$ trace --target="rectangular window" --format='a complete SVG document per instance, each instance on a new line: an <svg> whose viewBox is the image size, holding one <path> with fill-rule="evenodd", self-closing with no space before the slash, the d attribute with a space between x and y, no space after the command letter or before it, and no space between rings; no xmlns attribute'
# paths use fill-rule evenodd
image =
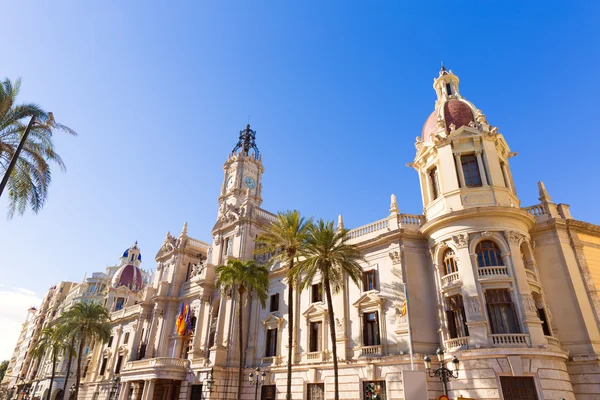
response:
<svg viewBox="0 0 600 400"><path fill-rule="evenodd" d="M203 392L202 388L203 388L202 384L194 384L196 385L191 385L191 395L190 400L203 400Z"/></svg>
<svg viewBox="0 0 600 400"><path fill-rule="evenodd" d="M107 345L107 348L111 348L112 346L113 338L112 334L109 338Z"/></svg>
<svg viewBox="0 0 600 400"><path fill-rule="evenodd" d="M186 273L185 282L189 281L193 268L193 266L191 262L187 264L188 265Z"/></svg>
<svg viewBox="0 0 600 400"><path fill-rule="evenodd" d="M107 361L108 361L107 357L104 357L102 360L100 371L100 375L104 375L106 369Z"/></svg>
<svg viewBox="0 0 600 400"><path fill-rule="evenodd" d="M125 299L121 297L118 297L115 304L115 311L121 310L124 307Z"/></svg>
<svg viewBox="0 0 600 400"><path fill-rule="evenodd" d="M466 322L465 312L462 295L455 295L446 299L447 309L446 313L448 322L448 327L451 339L461 337L469 337L468 328Z"/></svg>
<svg viewBox="0 0 600 400"><path fill-rule="evenodd" d="M519 377L501 376L500 379L502 391L502 397L506 400L538 400L538 397L533 377Z"/></svg>
<svg viewBox="0 0 600 400"><path fill-rule="evenodd" d="M538 308L537 310L538 316L542 322L542 328L545 336L552 336L550 330L548 322L546 313L544 309L545 308Z"/></svg>
<svg viewBox="0 0 600 400"><path fill-rule="evenodd" d="M115 374L119 374L120 372L123 356L121 355L119 355L117 359L116 367L115 368Z"/></svg>
<svg viewBox="0 0 600 400"><path fill-rule="evenodd" d="M365 400L377 399L378 400L387 400L386 393L386 388L385 381L363 381L363 395Z"/></svg>
<svg viewBox="0 0 600 400"><path fill-rule="evenodd" d="M514 306L509 291L505 289L495 289L493 290L487 290L485 293L488 315L491 328L492 334L501 334L520 333L520 328L518 323Z"/></svg>
<svg viewBox="0 0 600 400"><path fill-rule="evenodd" d="M265 357L272 357L276 356L277 344L277 329L268 329L267 332L266 349L265 353Z"/></svg>
<svg viewBox="0 0 600 400"><path fill-rule="evenodd" d="M448 96L452 95L452 91L451 84L447 83L449 84L446 84L446 91Z"/></svg>
<svg viewBox="0 0 600 400"><path fill-rule="evenodd" d="M378 312L372 312L368 313L364 313L363 318L363 338L364 346L373 346L380 345L380 339L378 323Z"/></svg>
<svg viewBox="0 0 600 400"><path fill-rule="evenodd" d="M322 283L316 283L318 284L313 284L311 289L312 295L312 303L320 302L324 301L322 299Z"/></svg>
<svg viewBox="0 0 600 400"><path fill-rule="evenodd" d="M276 400L276 385L263 385L261 389L261 400Z"/></svg>
<svg viewBox="0 0 600 400"><path fill-rule="evenodd" d="M126 344L127 344L129 339L130 333L131 332L126 332L125 334L123 343Z"/></svg>
<svg viewBox="0 0 600 400"><path fill-rule="evenodd" d="M377 290L376 289L376 271L374 270L370 270L372 271L367 271L363 273L363 291Z"/></svg>
<svg viewBox="0 0 600 400"><path fill-rule="evenodd" d="M310 335L309 352L316 352L321 351L322 335L322 322L310 322Z"/></svg>
<svg viewBox="0 0 600 400"><path fill-rule="evenodd" d="M439 196L440 191L439 186L439 180L436 166L429 171L429 174L430 182L432 190L433 200L437 199Z"/></svg>
<svg viewBox="0 0 600 400"><path fill-rule="evenodd" d="M308 396L307 400L325 400L324 385L323 383L317 383L315 384L307 384L307 392Z"/></svg>
<svg viewBox="0 0 600 400"><path fill-rule="evenodd" d="M482 185L481 177L478 164L477 159L475 155L462 155L461 158L463 173L465 181L465 185L468 187L481 187Z"/></svg>
<svg viewBox="0 0 600 400"><path fill-rule="evenodd" d="M270 312L274 312L279 310L279 293L277 293L270 296Z"/></svg>

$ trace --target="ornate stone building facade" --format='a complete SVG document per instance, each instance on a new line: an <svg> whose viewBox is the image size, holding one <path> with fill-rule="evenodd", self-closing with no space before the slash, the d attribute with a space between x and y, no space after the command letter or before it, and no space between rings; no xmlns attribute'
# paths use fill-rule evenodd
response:
<svg viewBox="0 0 600 400"><path fill-rule="evenodd" d="M363 283L358 287L349 281L329 305L322 296L319 276L309 290L294 295L293 399L332 399L333 375L327 314L334 308L342 398L365 399L365 387L372 383L383 400L405 399L403 373L411 369L410 347L414 350L415 367L424 372L423 357L443 347L448 360L457 355L461 362L458 377L447 383L449 396L483 399L600 399L600 300L596 284L600 285L600 227L572 219L568 205L553 203L543 183L539 182L540 204L523 208L517 195L510 166L512 153L505 139L480 110L460 95L458 76L443 68L433 85L438 99L415 144L416 155L411 165L419 176L424 209L423 215L401 214L394 195L382 219L349 231L350 240L361 248L365 257ZM255 239L276 216L261 208L263 163L255 143L255 132L247 126L225 164L216 222L210 244L188 237L186 224L177 238L168 233L156 257L156 274L152 284L135 286L136 300L112 312L113 338L109 344L93 346L88 353L80 396L90 400L165 400L234 399L239 354L235 313L236 292L222 293L215 285L215 268L231 259L254 259ZM264 400L285 399L288 329L286 265L274 265L270 271L269 303L265 309L252 297L244 308L245 375L258 367L267 374L259 395ZM193 330L187 335L178 335L175 328L182 304L190 305ZM428 398L438 398L443 392L439 379L427 377ZM254 388L246 385L243 398L253 399ZM405 303L405 284L411 299Z"/></svg>

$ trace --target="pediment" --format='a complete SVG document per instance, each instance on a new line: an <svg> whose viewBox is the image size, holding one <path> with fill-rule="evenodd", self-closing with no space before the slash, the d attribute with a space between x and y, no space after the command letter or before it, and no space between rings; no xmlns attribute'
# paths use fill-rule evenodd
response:
<svg viewBox="0 0 600 400"><path fill-rule="evenodd" d="M352 304L357 308L372 306L376 305L377 306L384 304L386 299L382 297L375 291L365 292L357 301Z"/></svg>
<svg viewBox="0 0 600 400"><path fill-rule="evenodd" d="M324 303L320 302L316 303L313 303L301 314L306 317L312 316L316 316L325 315L327 312L327 308L324 307Z"/></svg>
<svg viewBox="0 0 600 400"><path fill-rule="evenodd" d="M265 319L261 321L264 326L278 326L283 322L283 318L281 318L276 315L271 313Z"/></svg>
<svg viewBox="0 0 600 400"><path fill-rule="evenodd" d="M478 128L469 126L462 126L457 129L452 131L451 131L447 138L451 139L455 139L465 137L481 136L483 134L482 133Z"/></svg>

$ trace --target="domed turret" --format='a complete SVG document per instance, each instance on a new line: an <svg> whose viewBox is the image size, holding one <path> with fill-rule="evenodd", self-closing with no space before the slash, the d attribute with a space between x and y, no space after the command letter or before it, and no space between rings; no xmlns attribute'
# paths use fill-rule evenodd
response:
<svg viewBox="0 0 600 400"><path fill-rule="evenodd" d="M114 275L112 279L112 287L117 288L123 286L129 287L128 288L133 291L137 291L143 288L143 277L141 269L136 266L132 264L128 264L120 267Z"/></svg>

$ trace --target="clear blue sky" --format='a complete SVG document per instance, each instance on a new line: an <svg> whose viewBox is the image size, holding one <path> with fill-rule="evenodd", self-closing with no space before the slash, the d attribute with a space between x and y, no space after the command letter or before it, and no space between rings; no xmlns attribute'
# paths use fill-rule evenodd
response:
<svg viewBox="0 0 600 400"><path fill-rule="evenodd" d="M422 207L416 172L404 165L415 157L414 140L434 106L435 94L431 86L442 61L461 78L461 94L474 103L505 136L512 150L520 153L510 163L523 206L537 203L537 180L544 180L554 201L570 204L575 218L600 224L597 151L600 34L597 26L600 16L596 2L472 1L279 1L112 2L34 1L7 1L2 3L0 77L23 78L20 100L37 102L79 133L80 137L56 137L57 146L69 169L65 175L56 168L48 202L40 214L0 220L0 290L28 289L40 296L58 280L81 280L84 275L116 262L121 252L138 239L146 268L154 268L153 259L167 231L178 233L186 220L191 236L210 242L223 173L222 165L250 115L265 166L263 207L272 211L296 208L304 214L333 219L341 212L349 229L386 216L391 192L396 194L401 212L421 213ZM0 215L6 211L6 199L0 199Z"/></svg>

